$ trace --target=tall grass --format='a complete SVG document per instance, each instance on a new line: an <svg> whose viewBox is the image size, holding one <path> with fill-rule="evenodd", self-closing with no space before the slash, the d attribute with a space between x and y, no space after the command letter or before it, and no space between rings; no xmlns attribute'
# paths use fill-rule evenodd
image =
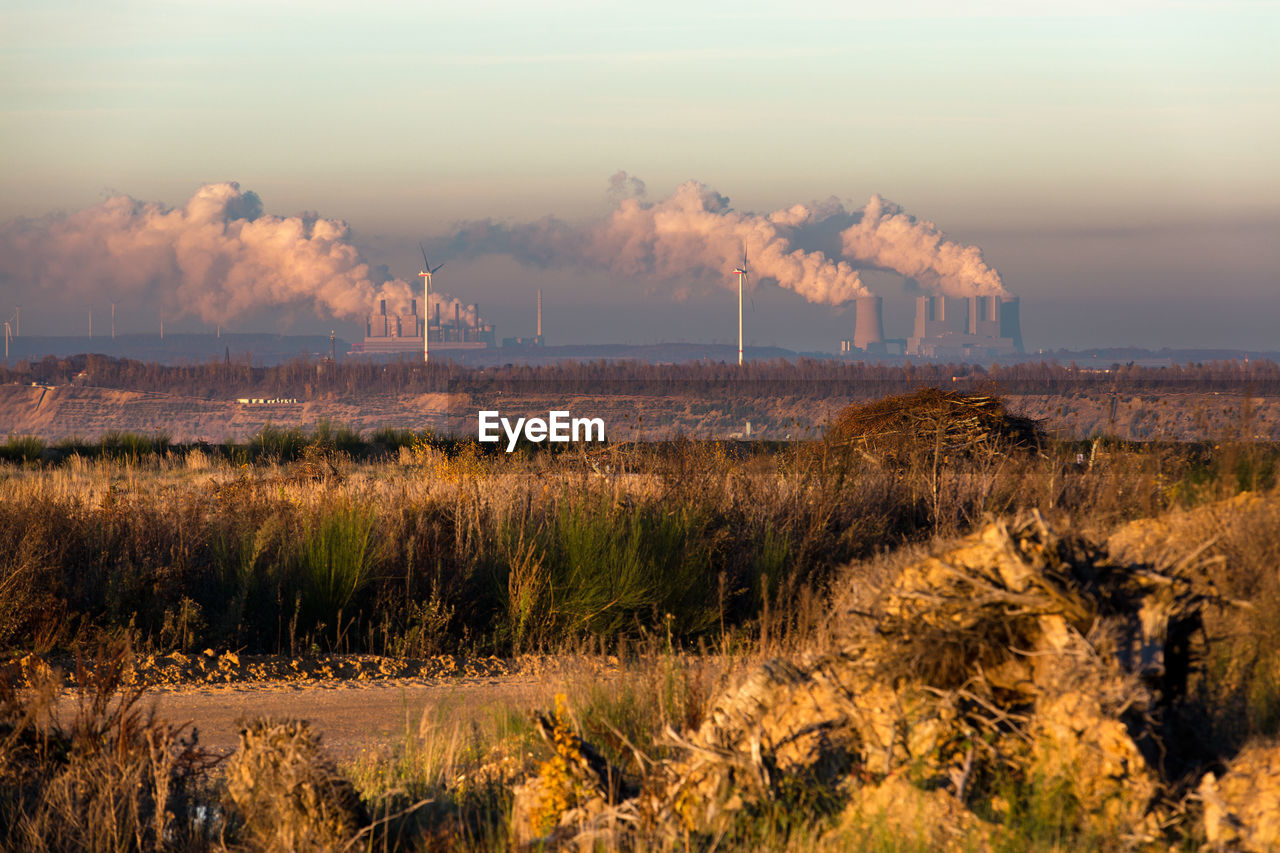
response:
<svg viewBox="0 0 1280 853"><path fill-rule="evenodd" d="M340 642L348 626L346 622L354 622L350 607L369 580L375 560L374 533L376 518L372 510L354 506L340 505L326 508L305 524L298 552L299 569L301 573L303 606L311 624L321 633L327 625L335 641Z"/></svg>
<svg viewBox="0 0 1280 853"><path fill-rule="evenodd" d="M969 455L936 467L927 449L892 466L825 442L745 448L710 441L614 447L606 468L567 454L486 455L477 446L417 436L406 454L366 462L318 445L313 434L267 430L256 455L233 463L218 446L155 457L115 435L108 444L135 449L116 457L70 455L62 466L11 464L0 468L0 605L0 643L10 648L67 647L81 631L129 629L155 648L225 646L264 653L320 645L391 654L499 653L660 636L684 643L734 641L804 642L805 610L820 607L821 593L837 567L907 543L968 531L987 517L1029 508L1066 514L1094 528L1236 493L1242 485L1269 487L1278 452L1271 445L1053 444L1040 453Z"/></svg>
<svg viewBox="0 0 1280 853"><path fill-rule="evenodd" d="M708 521L698 507L645 505L622 509L597 496L574 502L556 515L545 549L550 557L548 618L562 636L573 637L586 633L611 637L635 625L661 625L668 619L675 619L682 633L698 634L714 620L713 599L707 595L713 542L707 534Z"/></svg>
<svg viewBox="0 0 1280 853"><path fill-rule="evenodd" d="M207 772L217 761L199 747L194 734L164 721L144 708L139 691L120 687L130 654L124 646L99 645L92 665L79 664L73 713L60 715L53 712L57 698L56 675L48 671L32 689L20 693L13 688L13 672L0 673L0 820L6 849L37 851L88 850L117 851L194 850L213 849L222 824L215 817L216 800Z"/></svg>
<svg viewBox="0 0 1280 853"><path fill-rule="evenodd" d="M41 458L46 446L43 440L35 436L14 436L10 435L0 447L0 460L8 462L24 462L29 463L37 461Z"/></svg>

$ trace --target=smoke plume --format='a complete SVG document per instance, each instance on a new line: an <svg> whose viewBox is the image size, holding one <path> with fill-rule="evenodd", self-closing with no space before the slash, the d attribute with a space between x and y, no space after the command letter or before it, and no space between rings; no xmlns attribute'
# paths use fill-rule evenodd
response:
<svg viewBox="0 0 1280 853"><path fill-rule="evenodd" d="M807 205L799 204L764 215L734 211L727 198L695 180L680 185L670 197L652 203L646 200L644 183L622 171L610 177L608 194L615 208L602 219L574 225L551 216L531 223L513 225L486 220L461 224L445 248L452 257L505 253L522 262L542 266L605 270L620 276L683 282L694 279L731 287L736 283L731 274L746 248L752 279L769 279L815 303L837 305L870 293L859 277L859 269L887 270L910 278L932 291L955 296L1004 294L999 274L985 263L978 248L950 241L932 222L918 220L876 195L861 209L849 210L836 200Z"/></svg>
<svg viewBox="0 0 1280 853"><path fill-rule="evenodd" d="M509 254L522 262L551 267L577 267L590 270L604 269L623 277L649 277L675 282L697 279L734 285L731 271L740 261L745 246L752 277L770 279L816 303L839 304L869 293L849 263L833 260L820 251L807 251L794 246L789 223L731 209L727 198L698 182L682 183L671 196L653 204L643 199L643 183L620 172L610 179L610 195L617 205L608 217L578 226L550 217L527 224L511 226L487 220L463 224L455 234L446 250L451 255Z"/></svg>
<svg viewBox="0 0 1280 853"><path fill-rule="evenodd" d="M922 285L943 295L959 297L1001 295L1006 293L999 274L985 262L978 247L963 245L950 240L931 222L918 220L903 211L901 207L874 194L862 210L859 220L841 233L844 254L856 262L895 272L914 279Z"/></svg>
<svg viewBox="0 0 1280 853"><path fill-rule="evenodd" d="M264 214L260 197L231 181L201 186L182 208L171 208L121 195L75 213L38 220L18 220L0 226L0 282L27 290L33 288L60 303L116 300L161 305L169 316L195 315L208 324L225 324L270 307L309 307L319 314L355 320L371 312L379 298L387 298L389 310L405 310L419 289L366 262L349 240L349 229L345 222L307 214L285 218ZM442 314L452 318L456 300L432 293L432 304L440 303ZM463 308L469 323L475 314Z"/></svg>

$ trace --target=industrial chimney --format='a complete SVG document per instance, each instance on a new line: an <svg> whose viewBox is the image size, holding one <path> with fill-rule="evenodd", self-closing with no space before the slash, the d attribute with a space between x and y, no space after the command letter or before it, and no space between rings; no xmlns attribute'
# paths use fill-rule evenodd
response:
<svg viewBox="0 0 1280 853"><path fill-rule="evenodd" d="M538 339L541 339L543 333L542 330L542 293L541 289L538 289L537 294L537 317L536 334Z"/></svg>
<svg viewBox="0 0 1280 853"><path fill-rule="evenodd" d="M1023 343L1020 328L1020 310L1019 297L1013 296L1005 296L1000 298L1000 337L1012 339L1016 352L1024 353Z"/></svg>
<svg viewBox="0 0 1280 853"><path fill-rule="evenodd" d="M865 352L883 352L885 348L882 317L882 299L876 295L857 298L855 305L855 327L853 341L854 347Z"/></svg>

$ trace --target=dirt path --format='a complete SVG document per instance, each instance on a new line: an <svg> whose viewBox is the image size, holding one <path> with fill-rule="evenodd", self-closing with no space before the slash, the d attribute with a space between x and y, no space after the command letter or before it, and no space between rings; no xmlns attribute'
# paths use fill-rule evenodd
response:
<svg viewBox="0 0 1280 853"><path fill-rule="evenodd" d="M173 723L190 722L198 729L200 743L220 753L233 751L238 743L239 719L258 716L294 717L308 720L323 735L324 743L337 760L349 760L366 750L404 741L406 729L415 732L424 713L437 711L464 723L509 710L524 714L537 707L549 708L561 681L552 677L504 676L485 678L464 678L432 681L403 679L372 682L335 682L304 684L275 683L152 689L144 695L144 706L154 703L158 713Z"/></svg>

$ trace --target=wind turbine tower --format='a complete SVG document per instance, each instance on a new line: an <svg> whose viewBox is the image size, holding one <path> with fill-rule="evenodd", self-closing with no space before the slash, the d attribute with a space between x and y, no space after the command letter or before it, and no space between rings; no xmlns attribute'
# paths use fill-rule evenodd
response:
<svg viewBox="0 0 1280 853"><path fill-rule="evenodd" d="M424 363L429 362L429 340L430 308L430 292L432 276L443 267L443 263L432 268L426 255L424 246L420 242L420 247L424 261L424 270L417 274L424 279L424 298L423 315Z"/></svg>
<svg viewBox="0 0 1280 853"><path fill-rule="evenodd" d="M738 365L742 365L744 360L743 351L743 294L745 283L748 273L746 248L744 243L741 264L733 270L733 274L737 276L738 282Z"/></svg>

